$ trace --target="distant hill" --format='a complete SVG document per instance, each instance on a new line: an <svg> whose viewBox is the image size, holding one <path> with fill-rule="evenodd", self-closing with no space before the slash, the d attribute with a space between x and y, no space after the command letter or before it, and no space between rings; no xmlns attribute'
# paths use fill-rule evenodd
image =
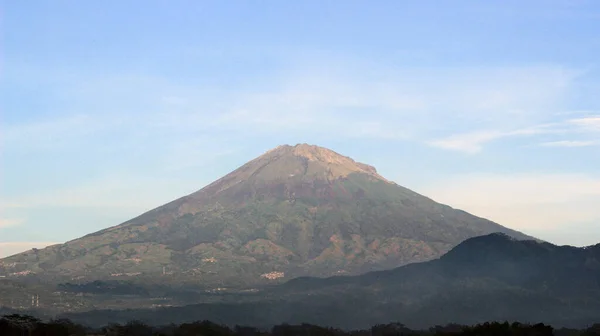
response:
<svg viewBox="0 0 600 336"><path fill-rule="evenodd" d="M61 244L38 250L32 250L0 260L0 275L10 278L39 277L58 282L73 281L86 282L105 279L121 279L173 283L187 282L212 287L242 287L281 282L299 276L330 276L338 274L356 275L369 271L389 269L410 263L435 259L466 239L494 232L502 232L519 239L527 239L531 237L434 201L385 179L371 166L357 162L328 149L304 144L293 146L280 146L251 161L199 191L152 210L122 224Z"/></svg>
<svg viewBox="0 0 600 336"><path fill-rule="evenodd" d="M560 246L534 241L519 241L502 234L493 234L466 240L438 260L403 266L392 270L372 272L358 276L339 276L327 278L299 278L265 292L260 301L235 304L205 304L157 310L100 311L68 316L79 321L98 324L139 319L156 324L177 323L201 318L231 325L238 324L266 326L282 323L309 323L347 328L363 328L380 323L401 322L412 328L422 328L450 323L471 324L487 321L517 321L536 323L542 322L558 327L572 327L585 328L598 321L600 314L600 244L586 248Z"/></svg>

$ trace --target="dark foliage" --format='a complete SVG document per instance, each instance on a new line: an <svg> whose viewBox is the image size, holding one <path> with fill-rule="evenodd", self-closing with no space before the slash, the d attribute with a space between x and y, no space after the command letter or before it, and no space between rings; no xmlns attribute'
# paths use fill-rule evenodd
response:
<svg viewBox="0 0 600 336"><path fill-rule="evenodd" d="M413 335L435 335L502 336L506 335L525 336L548 336L552 335L565 336L578 335L582 336L595 335L600 335L600 323L583 330L567 329L554 330L551 326L540 324L532 324L488 322L472 326L466 326L455 324L449 324L445 326L436 326L426 330L412 330L400 323L378 324L367 330L344 331L340 329L330 328L307 324L294 325L284 324L275 326L269 330L263 330L251 327L237 326L233 328L207 321L203 321L158 327L152 327L140 321L131 321L123 325L117 324L112 324L99 329L93 329L82 326L65 319L44 322L36 318L26 315L12 314L0 318L0 336L83 336L87 335L108 336L251 336L390 336Z"/></svg>

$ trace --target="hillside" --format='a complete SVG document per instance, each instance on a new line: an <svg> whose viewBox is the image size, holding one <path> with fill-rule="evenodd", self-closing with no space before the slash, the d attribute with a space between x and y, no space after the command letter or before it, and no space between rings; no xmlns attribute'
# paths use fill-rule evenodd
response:
<svg viewBox="0 0 600 336"><path fill-rule="evenodd" d="M316 278L299 278L265 292L261 300L252 302L205 304L155 310L101 311L67 316L80 321L94 324L141 319L153 324L176 323L202 318L231 325L244 324L263 327L281 323L309 323L347 328L365 328L371 325L394 322L401 322L412 328L421 328L452 323L471 324L492 320L551 324L556 327L568 327L585 328L596 322L600 313L600 244L585 249L530 241L518 241L501 234L492 234L467 240L439 259L422 263L408 265L392 270L373 272L358 276L338 276L324 279Z"/></svg>
<svg viewBox="0 0 600 336"><path fill-rule="evenodd" d="M249 162L199 191L152 210L122 224L61 244L38 250L32 250L0 260L0 274L9 278L39 277L55 281L91 281L101 279L129 279L158 282L186 282L213 287L244 287L283 281L299 276L329 276L337 274L355 275L369 271L389 269L410 263L435 259L466 239L494 232L502 232L523 240L529 237L489 221L439 203L387 180L378 174L375 168L321 147L301 144L294 146L280 146Z"/></svg>

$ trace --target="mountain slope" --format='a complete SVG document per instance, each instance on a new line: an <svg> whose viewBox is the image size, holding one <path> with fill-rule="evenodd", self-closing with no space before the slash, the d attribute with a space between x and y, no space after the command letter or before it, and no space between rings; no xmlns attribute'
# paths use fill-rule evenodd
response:
<svg viewBox="0 0 600 336"><path fill-rule="evenodd" d="M493 232L503 232L520 239L529 237L494 223L438 203L387 180L378 174L376 169L324 148L303 144L294 146L280 146L251 161L199 191L152 210L124 223L63 244L19 254L0 261L0 276L29 271L37 277L77 279L128 278L200 283L209 286L243 286L284 280L303 275L326 276L337 274L357 274L368 271L392 268L412 262L428 260L438 257L465 239Z"/></svg>
<svg viewBox="0 0 600 336"><path fill-rule="evenodd" d="M298 278L264 292L261 299L253 302L203 304L159 310L105 311L76 314L67 317L94 324L140 319L156 324L177 323L194 320L200 317L231 325L245 324L263 327L284 323L308 323L347 328L365 328L379 323L401 322L412 328L424 328L452 323L473 324L488 321L518 321L526 323L546 323L558 327L587 327L597 322L600 315L600 244L586 248L577 248L530 241L518 241L500 233L468 239L437 260L408 265L392 270L372 272L357 276L339 276L328 278Z"/></svg>

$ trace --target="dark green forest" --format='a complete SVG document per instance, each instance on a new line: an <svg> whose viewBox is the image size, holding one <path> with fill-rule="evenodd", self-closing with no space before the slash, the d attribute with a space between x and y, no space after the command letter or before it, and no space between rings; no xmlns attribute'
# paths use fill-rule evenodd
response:
<svg viewBox="0 0 600 336"><path fill-rule="evenodd" d="M44 321L28 315L13 314L0 317L0 336L85 336L89 335L118 336L234 336L342 336L442 335L515 335L524 336L533 335L537 336L552 335L600 335L600 324L595 324L585 329L580 330L572 329L555 329L551 326L543 324L524 324L516 322L488 322L471 326L452 324L432 327L426 330L411 330L401 323L380 324L365 330L354 330L350 331L307 324L293 325L284 324L275 326L268 330L242 326L229 327L208 321L199 321L177 325L173 324L159 327L150 326L138 321L132 321L125 324L112 324L99 328L90 328L73 322L67 319L60 319Z"/></svg>

